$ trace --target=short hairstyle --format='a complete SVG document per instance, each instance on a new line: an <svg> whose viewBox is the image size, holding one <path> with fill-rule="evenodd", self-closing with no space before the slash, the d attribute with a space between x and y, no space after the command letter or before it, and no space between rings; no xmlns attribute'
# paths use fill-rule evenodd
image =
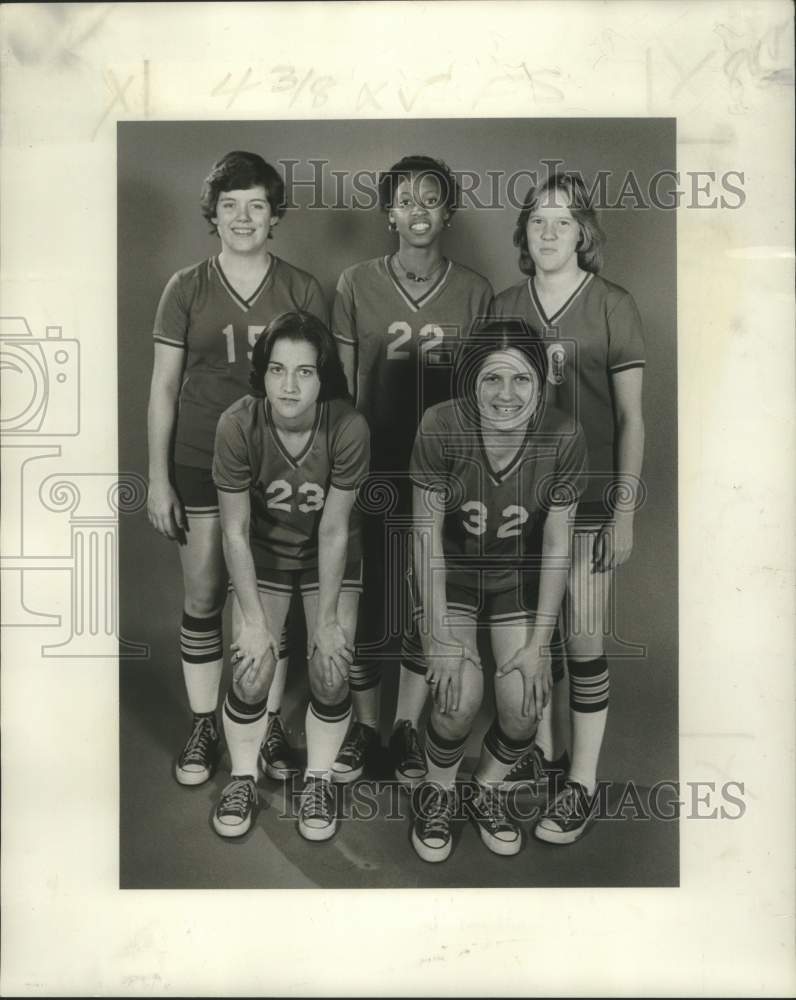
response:
<svg viewBox="0 0 796 1000"><path fill-rule="evenodd" d="M244 151L233 151L226 154L215 163L203 183L200 201L203 216L210 225L210 233L217 234L217 228L212 220L216 213L219 195L224 191L245 190L259 186L263 186L272 214L278 219L284 215L286 207L284 182L274 167L257 154Z"/></svg>
<svg viewBox="0 0 796 1000"><path fill-rule="evenodd" d="M418 177L431 176L437 179L445 206L452 215L459 206L460 187L453 173L444 161L421 155L412 155L404 157L384 172L380 173L378 183L379 208L385 212L392 209L396 190L402 181L410 180L412 176Z"/></svg>
<svg viewBox="0 0 796 1000"><path fill-rule="evenodd" d="M489 356L497 352L516 350L527 360L538 379L539 399L537 403L537 415L542 412L546 398L547 372L547 356L543 343L522 318L506 318L476 322L469 335L462 344L457 356L454 372L454 394L468 415L474 418L478 416L477 391L478 375Z"/></svg>
<svg viewBox="0 0 796 1000"><path fill-rule="evenodd" d="M577 260L581 269L596 273L601 269L603 261L603 247L606 241L605 235L599 224L596 211L592 205L587 189L579 174L564 172L552 174L542 183L531 188L523 203L513 234L513 244L521 250L519 264L521 272L532 276L535 272L535 266L528 247L527 226L530 217L547 193L557 191L567 196L570 211L579 228L579 237L577 247Z"/></svg>
<svg viewBox="0 0 796 1000"><path fill-rule="evenodd" d="M307 311L297 310L280 314L271 321L256 342L252 354L252 366L249 378L250 385L255 395L264 395L264 378L275 344L282 339L307 342L316 349L318 375L320 382L319 402L340 398L350 400L347 384L336 342L325 323Z"/></svg>

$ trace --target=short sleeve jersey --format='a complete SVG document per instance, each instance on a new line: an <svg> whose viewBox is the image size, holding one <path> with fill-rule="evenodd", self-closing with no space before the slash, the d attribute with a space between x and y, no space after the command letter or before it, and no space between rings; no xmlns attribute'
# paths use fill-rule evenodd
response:
<svg viewBox="0 0 796 1000"><path fill-rule="evenodd" d="M284 570L300 570L318 566L318 528L330 486L345 490L356 490L367 473L369 464L369 431L364 417L345 401L333 400L318 404L314 424L304 450L295 457L287 451L271 416L270 404L264 399L250 395L233 404L220 418L216 434L213 477L217 490L224 492L250 492L250 541L255 565ZM353 512L349 533L348 562L362 557L357 517Z"/></svg>
<svg viewBox="0 0 796 1000"><path fill-rule="evenodd" d="M484 589L495 590L512 587L516 569L533 568L532 556L541 555L540 529L550 508L574 504L584 487L586 466L586 447L583 431L564 414L548 405L529 427L512 461L502 469L494 469L488 457L478 418L455 399L426 411L418 431L411 459L412 482L419 488L443 493L445 507L443 542L448 580L465 582L474 567L492 571L484 579Z"/></svg>
<svg viewBox="0 0 796 1000"><path fill-rule="evenodd" d="M549 394L552 402L560 409L572 415L582 426L586 436L590 469L589 482L583 497L584 503L600 503L611 483L615 469L614 442L614 417L611 387L611 375L645 365L645 349L641 319L635 302L627 291L595 274L588 272L570 297L553 316L547 316L536 292L533 279L529 278L499 294L494 301L494 314L500 318L523 318L537 334L547 341Z"/></svg>
<svg viewBox="0 0 796 1000"><path fill-rule="evenodd" d="M415 433L423 412L430 406L450 398L452 368L457 346L467 335L474 319L488 314L494 292L486 278L453 261L447 261L436 281L428 284L419 283L415 299L399 284L391 257L385 255L347 268L339 278L332 313L332 330L340 343L355 346L357 358L356 406L367 418L373 435L374 469L407 471Z"/></svg>
<svg viewBox="0 0 796 1000"><path fill-rule="evenodd" d="M221 413L235 401L250 392L248 379L253 345L268 323L282 312L298 309L306 310L327 322L327 310L319 284L313 276L272 255L269 269L260 285L248 299L241 298L227 280L216 256L178 272L168 282L159 304L154 325L154 340L187 352L180 395L174 457L176 463L206 469L211 469L216 426Z"/></svg>

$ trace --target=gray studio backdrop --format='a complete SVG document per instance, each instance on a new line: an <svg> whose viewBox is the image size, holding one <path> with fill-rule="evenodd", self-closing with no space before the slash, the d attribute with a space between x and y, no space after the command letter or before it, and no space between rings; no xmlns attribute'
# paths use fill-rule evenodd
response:
<svg viewBox="0 0 796 1000"><path fill-rule="evenodd" d="M291 190L295 204L277 228L272 251L317 276L330 304L339 272L350 264L394 249L394 241L378 208L310 208L322 182L326 202L335 204L342 183L343 200L350 202L352 175L384 169L405 154L423 153L444 159L455 171L469 171L482 179L476 193L480 203L491 203L494 186L503 207L463 207L445 238L445 253L488 277L497 292L521 279L511 235L518 210L505 202L509 194L520 199L528 189L527 170L545 173L542 161L555 159L589 179L599 171L610 171L606 192L614 202L632 171L644 196L657 172L675 169L675 123L672 119L448 120L294 121L199 123L123 123L118 126L118 338L120 471L147 475L146 411L152 360L151 326L161 290L173 272L218 251L218 239L210 236L198 203L202 182L212 162L231 149L256 151L301 182ZM638 206L632 196L621 206L601 213L608 241L603 275L633 292L644 320L648 354L645 387L647 501L637 520L636 547L631 561L618 575L615 598L619 634L625 642L645 645L647 655L613 661L611 714L600 771L602 777L648 784L677 777L677 589L676 228L674 211ZM134 712L145 711L148 699L169 715L174 747L184 737L190 717L180 693L181 678L177 632L181 607L180 573L176 548L153 532L143 513L121 517L121 629L125 639L150 645L150 661L122 664L122 709L136 674L147 677L146 692L137 691ZM299 671L288 680L285 711L294 735L302 734L306 684ZM391 720L396 694L395 674L386 667L382 703L383 727ZM122 794L139 779L122 726ZM489 718L483 710L467 753L473 753Z"/></svg>

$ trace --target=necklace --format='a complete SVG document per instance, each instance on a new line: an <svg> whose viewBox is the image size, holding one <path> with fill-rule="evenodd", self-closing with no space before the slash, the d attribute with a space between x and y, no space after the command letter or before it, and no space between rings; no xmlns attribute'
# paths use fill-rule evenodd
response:
<svg viewBox="0 0 796 1000"><path fill-rule="evenodd" d="M409 280L417 282L428 282L439 270L445 262L445 258L442 258L428 274L424 275L420 275L407 269L402 263L398 254L393 255L393 261L397 262L404 274Z"/></svg>

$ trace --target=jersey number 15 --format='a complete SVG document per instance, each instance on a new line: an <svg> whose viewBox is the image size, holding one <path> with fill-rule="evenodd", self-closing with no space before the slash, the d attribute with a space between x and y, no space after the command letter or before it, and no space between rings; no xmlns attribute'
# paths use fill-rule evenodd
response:
<svg viewBox="0 0 796 1000"><path fill-rule="evenodd" d="M229 364L234 364L236 360L234 333L234 328L232 324L228 324L221 332L226 341L227 360ZM253 348L259 335L264 331L266 325L248 325L248 345ZM245 355L250 362L252 356L251 350Z"/></svg>

